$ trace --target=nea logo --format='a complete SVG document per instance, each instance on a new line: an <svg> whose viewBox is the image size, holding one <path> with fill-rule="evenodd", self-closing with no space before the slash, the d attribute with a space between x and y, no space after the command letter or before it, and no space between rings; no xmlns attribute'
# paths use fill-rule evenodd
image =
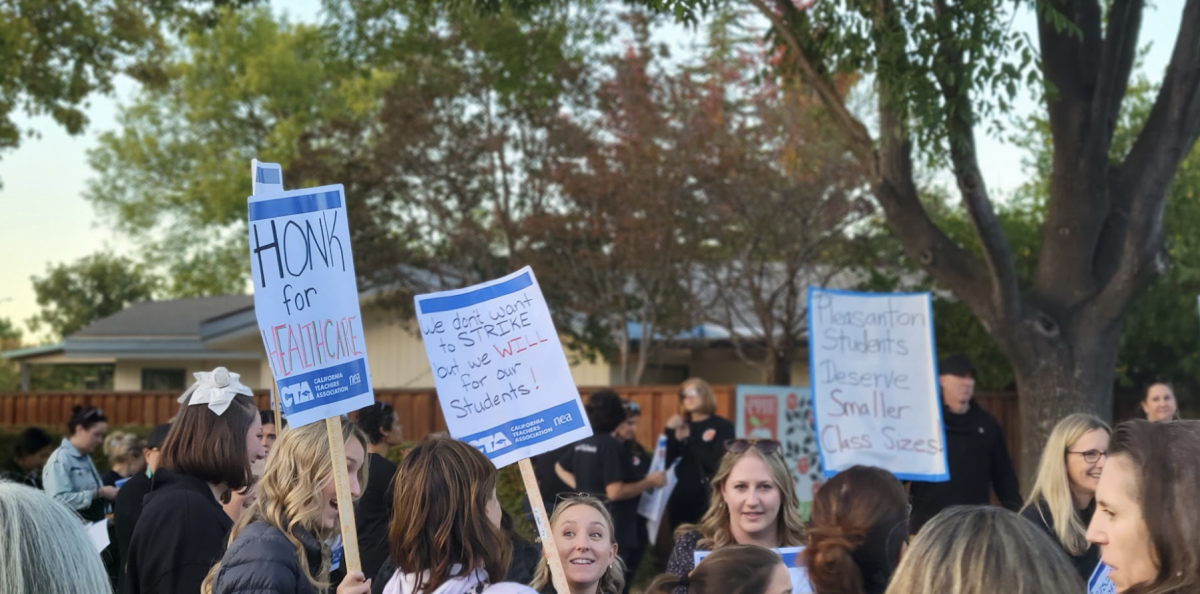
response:
<svg viewBox="0 0 1200 594"><path fill-rule="evenodd" d="M309 383L306 381L293 384L290 386L282 387L280 392L282 403L287 406L291 406L310 401L314 399L314 395Z"/></svg>
<svg viewBox="0 0 1200 594"><path fill-rule="evenodd" d="M470 445L478 448L486 454L489 454L499 450L503 449L513 444L503 432L498 432L490 436L486 436L470 442Z"/></svg>

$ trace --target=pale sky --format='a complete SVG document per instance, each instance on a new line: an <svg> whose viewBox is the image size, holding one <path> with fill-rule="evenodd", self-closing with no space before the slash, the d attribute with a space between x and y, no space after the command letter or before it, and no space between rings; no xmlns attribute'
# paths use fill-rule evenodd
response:
<svg viewBox="0 0 1200 594"><path fill-rule="evenodd" d="M93 97L87 112L91 121L85 134L72 138L48 118L18 118L42 134L41 139L26 139L17 150L0 153L0 213L0 235L9 255L0 260L0 318L7 317L26 330L24 321L39 311L29 277L44 275L48 266L73 261L106 248L135 257L130 243L107 228L83 197L86 181L94 175L88 164L86 153L101 132L116 129L117 105L133 87L127 83L118 88L117 97ZM1139 40L1142 45L1152 44L1143 69L1151 80L1160 81L1179 28L1184 0L1158 0L1155 7L1147 7ZM977 140L985 178L993 197L1001 196L1017 187L1023 179L1020 150L979 130ZM295 0L287 2L271 2L274 7L284 6L290 18L315 22L320 0ZM1025 10L1015 21L1015 26L1036 38L1032 14ZM1017 108L1022 113L1030 113L1036 107L1030 99L1022 99ZM26 334L26 343L38 338Z"/></svg>

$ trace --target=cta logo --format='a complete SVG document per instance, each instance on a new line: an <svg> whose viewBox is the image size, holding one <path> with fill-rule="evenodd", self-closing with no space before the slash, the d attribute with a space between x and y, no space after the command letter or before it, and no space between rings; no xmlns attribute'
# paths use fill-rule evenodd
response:
<svg viewBox="0 0 1200 594"><path fill-rule="evenodd" d="M504 432L498 432L490 436L486 436L470 442L469 444L479 449L486 454L490 454L497 451L511 446L512 442L507 437Z"/></svg>
<svg viewBox="0 0 1200 594"><path fill-rule="evenodd" d="M314 394L308 382L304 381L280 388L280 394L283 405L288 406L292 406L313 400Z"/></svg>

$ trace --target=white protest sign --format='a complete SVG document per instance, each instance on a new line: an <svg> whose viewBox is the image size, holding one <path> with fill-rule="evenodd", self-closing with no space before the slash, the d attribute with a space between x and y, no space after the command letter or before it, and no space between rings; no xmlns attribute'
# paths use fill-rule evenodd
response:
<svg viewBox="0 0 1200 594"><path fill-rule="evenodd" d="M499 468L593 435L548 308L531 269L527 267L505 277L463 289L415 296L416 312L443 413L451 436L478 447Z"/></svg>
<svg viewBox="0 0 1200 594"><path fill-rule="evenodd" d="M792 386L771 386L737 385L736 390L736 407L735 430L737 436L750 439L767 439L779 441L795 486L795 491L799 499L801 517L807 520L813 496L821 483L819 453L813 429L812 405L809 388Z"/></svg>
<svg viewBox="0 0 1200 594"><path fill-rule="evenodd" d="M811 594L813 590L807 574L807 568L801 563L800 554L805 547L785 547L772 549L782 557L791 577L793 594ZM697 550L693 554L695 567L699 565L703 559L713 552Z"/></svg>
<svg viewBox="0 0 1200 594"><path fill-rule="evenodd" d="M1096 567L1088 581L1088 594L1115 594L1116 590L1115 586L1108 576L1110 569L1107 565L1101 562Z"/></svg>
<svg viewBox="0 0 1200 594"><path fill-rule="evenodd" d="M667 438L666 434L660 434L648 473L652 474L659 471L666 471L667 481L665 486L645 491L640 495L637 513L646 520L650 543L655 544L658 531L670 497L678 481L675 470L680 461L676 460L668 470L665 464L666 458Z"/></svg>
<svg viewBox="0 0 1200 594"><path fill-rule="evenodd" d="M887 469L903 480L941 482L949 479L941 414L942 408L935 367L932 309L929 294L882 294L839 291L810 287L808 294L810 367L815 423L823 470L827 477L858 463Z"/></svg>
<svg viewBox="0 0 1200 594"><path fill-rule="evenodd" d="M343 187L338 185L283 192L277 165L256 163L255 188L267 193L248 198L249 243L256 315L269 364L279 391L281 405L291 428L358 410L374 402L365 344Z"/></svg>

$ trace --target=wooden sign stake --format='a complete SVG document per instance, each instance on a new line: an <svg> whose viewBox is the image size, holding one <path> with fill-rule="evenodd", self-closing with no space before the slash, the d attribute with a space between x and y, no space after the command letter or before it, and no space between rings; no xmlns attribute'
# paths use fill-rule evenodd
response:
<svg viewBox="0 0 1200 594"><path fill-rule="evenodd" d="M281 420L281 412L280 391L279 393L278 385L273 383L273 387L271 393L271 398L274 415L276 431L277 436L282 434L283 428Z"/></svg>
<svg viewBox="0 0 1200 594"><path fill-rule="evenodd" d="M362 571L358 547L353 501L349 486L345 450L345 444L340 415L325 419L333 464L334 477L343 545L343 561L348 573ZM370 578L375 576L365 576Z"/></svg>
<svg viewBox="0 0 1200 594"><path fill-rule="evenodd" d="M530 459L526 458L518 461L520 470L530 502L538 532L542 542L542 548L549 565L553 585L558 594L570 594L562 562L555 539Z"/></svg>

